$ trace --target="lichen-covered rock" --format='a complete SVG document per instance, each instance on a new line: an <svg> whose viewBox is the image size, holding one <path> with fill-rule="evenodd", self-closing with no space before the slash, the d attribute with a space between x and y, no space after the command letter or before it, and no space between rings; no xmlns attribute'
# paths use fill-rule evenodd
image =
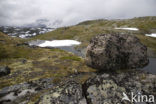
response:
<svg viewBox="0 0 156 104"><path fill-rule="evenodd" d="M103 70L116 69L122 69L139 68L144 66L148 64L147 52L147 48L142 44L140 43L139 39L134 36L130 35L122 34L101 34L103 35L98 35L92 39L88 47L87 48L86 61L88 65L94 68Z"/></svg>
<svg viewBox="0 0 156 104"><path fill-rule="evenodd" d="M84 88L83 86L86 95L88 104L116 104L120 102L120 99L122 99L122 92L125 92L125 88L123 87L118 86L112 79L110 79L109 80L110 76L109 74L104 74L99 76L98 76L95 78L89 80L84 84Z"/></svg>
<svg viewBox="0 0 156 104"><path fill-rule="evenodd" d="M151 95L156 96L156 75L148 74L137 70L133 70L133 69L126 72L118 73L110 73L99 75L86 81L86 82L83 86L83 90L87 99L87 103L90 104L133 104L132 102L131 95L132 93L136 94L136 95L140 93L143 95ZM123 93L127 94L128 98L129 96L130 101L122 100L123 96L124 97ZM138 102L137 96L136 99Z"/></svg>
<svg viewBox="0 0 156 104"><path fill-rule="evenodd" d="M39 93L39 92L53 87L52 78L47 78L45 79L41 79L29 82L19 84L11 86L5 87L1 89L0 90L0 104L27 104L31 98L33 94L35 94ZM26 103L21 103L23 102L28 102Z"/></svg>
<svg viewBox="0 0 156 104"><path fill-rule="evenodd" d="M10 74L10 68L7 66L0 66L0 77L6 75Z"/></svg>
<svg viewBox="0 0 156 104"><path fill-rule="evenodd" d="M43 98L42 96L39 102L39 104L86 104L86 101L84 97L83 98L83 93L81 85L77 83L74 81L66 81L68 82L64 82L63 84L56 87L50 91L50 93L43 95Z"/></svg>

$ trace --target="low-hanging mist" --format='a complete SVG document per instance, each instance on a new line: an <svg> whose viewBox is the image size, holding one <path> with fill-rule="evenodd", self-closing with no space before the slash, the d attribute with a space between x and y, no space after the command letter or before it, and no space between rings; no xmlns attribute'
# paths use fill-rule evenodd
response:
<svg viewBox="0 0 156 104"><path fill-rule="evenodd" d="M53 26L57 26L55 27L61 26L72 25L82 21L94 19L101 19L105 18L110 19L120 19L136 17L143 16L156 16L156 0L1 0L0 3L0 25L10 25L21 26L25 24L31 24L36 22L36 21L40 22L44 22L46 25Z"/></svg>

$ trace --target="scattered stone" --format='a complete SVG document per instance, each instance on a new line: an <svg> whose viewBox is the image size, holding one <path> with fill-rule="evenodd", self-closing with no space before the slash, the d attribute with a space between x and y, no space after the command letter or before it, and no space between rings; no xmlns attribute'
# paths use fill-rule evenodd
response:
<svg viewBox="0 0 156 104"><path fill-rule="evenodd" d="M10 74L10 68L7 66L0 66L0 77L3 76Z"/></svg>
<svg viewBox="0 0 156 104"><path fill-rule="evenodd" d="M22 59L21 61L24 65L25 63L26 65L27 61L26 59Z"/></svg>
<svg viewBox="0 0 156 104"><path fill-rule="evenodd" d="M134 36L130 35L122 34L101 34L103 35L98 35L93 38L90 43L87 49L86 61L88 65L94 68L99 69L103 71L105 70L116 69L125 69L138 68L143 67L147 65L149 61L147 57L147 47L140 43L139 39Z"/></svg>

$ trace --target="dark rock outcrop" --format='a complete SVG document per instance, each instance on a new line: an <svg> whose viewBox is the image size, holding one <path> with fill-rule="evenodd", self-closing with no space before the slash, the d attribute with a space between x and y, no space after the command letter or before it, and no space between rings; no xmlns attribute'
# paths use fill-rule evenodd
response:
<svg viewBox="0 0 156 104"><path fill-rule="evenodd" d="M84 98L82 89L81 84L78 83L74 81L66 81L68 82L64 82L63 84L56 87L49 92L51 93L46 94L40 99L39 104L86 104L86 99Z"/></svg>
<svg viewBox="0 0 156 104"><path fill-rule="evenodd" d="M90 79L83 85L83 89L85 92L85 94L87 101L88 104L134 104L131 102L133 102L131 97L133 92L134 95L142 94L140 95L151 95L156 96L156 75L148 74L137 70L133 70L133 69L126 72L123 72L111 74L110 73L99 75L95 77ZM130 101L124 100L121 99L124 97L123 93L124 93L129 97ZM136 97L136 102L138 102L138 97ZM143 104L145 104L144 102Z"/></svg>
<svg viewBox="0 0 156 104"><path fill-rule="evenodd" d="M88 45L87 50L86 61L88 65L94 68L102 70L117 69L125 69L138 68L143 67L148 64L147 52L147 48L142 44L140 43L139 39L134 36L130 35L122 34L101 34L103 35L98 35L94 37L91 41L89 47Z"/></svg>
<svg viewBox="0 0 156 104"><path fill-rule="evenodd" d="M53 87L54 86L52 82L52 78L47 78L45 79L41 79L29 82L23 83L16 85L10 86L0 89L0 104L28 104L28 103L31 98L33 94L36 94L44 90L46 90ZM21 103L24 102L26 103Z"/></svg>
<svg viewBox="0 0 156 104"><path fill-rule="evenodd" d="M0 66L0 77L3 76L10 74L10 68L7 66Z"/></svg>
<svg viewBox="0 0 156 104"><path fill-rule="evenodd" d="M95 76L97 77L92 77L87 80L82 86L78 83L73 80L62 81L60 84L52 88L49 93L44 93L38 101L37 104L133 104L135 101L132 101L132 93L135 95L141 94L142 95L146 95L148 100L149 97L147 96L151 95L156 96L156 75L149 74L141 71L139 70L132 69L128 70L118 70L113 72L115 73L105 73ZM130 101L125 100L123 99L124 95L125 94L129 97ZM136 96L136 102L139 102L137 97Z"/></svg>

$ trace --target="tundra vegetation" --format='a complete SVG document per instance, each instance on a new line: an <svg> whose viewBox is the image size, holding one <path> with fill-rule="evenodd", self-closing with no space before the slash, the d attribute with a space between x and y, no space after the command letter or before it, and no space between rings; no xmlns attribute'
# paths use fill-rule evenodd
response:
<svg viewBox="0 0 156 104"><path fill-rule="evenodd" d="M41 40L66 39L78 40L83 43L81 45L74 47L78 50L86 49L90 41L95 35L100 34L127 34L134 35L138 37L142 43L148 47L148 57L156 57L156 38L148 37L144 34L152 33L156 33L156 17L140 17L138 18L129 19L121 20L95 20L82 22L74 26L64 27L59 28L51 32L44 34L38 35L34 37L27 39L22 39L14 37L10 37L0 31L0 66L7 66L11 69L11 73L6 76L0 77L0 89L5 87L22 83L27 82L35 81L40 79L49 78L53 78L52 83L57 84L61 82L62 80L66 80L66 77L72 75L77 75L73 78L80 83L84 83L88 79L93 76L96 74L90 74L97 71L96 70L87 66L85 62L84 58L78 56L72 53L67 52L56 48L50 49L46 48L32 47L28 46L27 42L38 39ZM36 102L36 99L39 98L41 93L49 91L47 89L33 95L30 100L30 103ZM114 29L118 27L134 27L139 29L138 31L134 31L126 30ZM121 70L117 70L116 74L117 73L124 73L125 71Z"/></svg>

